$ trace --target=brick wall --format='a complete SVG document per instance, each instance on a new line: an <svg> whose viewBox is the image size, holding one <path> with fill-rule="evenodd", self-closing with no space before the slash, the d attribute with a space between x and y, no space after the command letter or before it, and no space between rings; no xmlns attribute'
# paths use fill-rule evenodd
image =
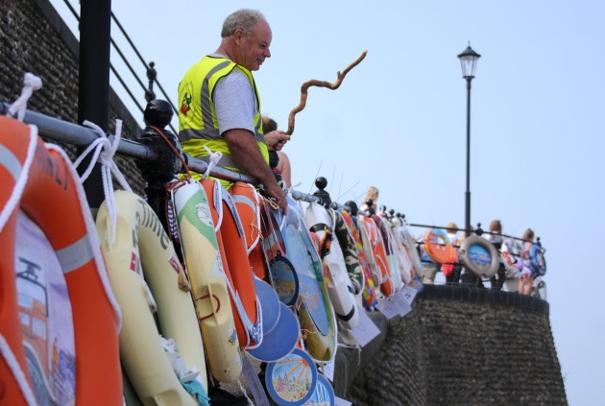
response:
<svg viewBox="0 0 605 406"><path fill-rule="evenodd" d="M390 321L386 338L380 349L369 362L361 367L346 395L357 405L567 405L563 381L550 327L548 304L540 300L511 293L494 293L488 290L429 285L416 299L413 310L406 317Z"/></svg>
<svg viewBox="0 0 605 406"><path fill-rule="evenodd" d="M0 0L0 100L11 102L20 94L24 72L32 72L43 80L43 87L33 95L28 104L28 109L71 122L76 122L78 114L78 43L76 39L49 2L45 0ZM140 131L140 127L113 91L110 91L110 104L108 128L113 131L115 117L124 120L123 137L132 139ZM143 194L144 185L140 173L133 159L118 155L116 162L128 180L134 191L139 194ZM72 146L62 145L73 159L76 151Z"/></svg>

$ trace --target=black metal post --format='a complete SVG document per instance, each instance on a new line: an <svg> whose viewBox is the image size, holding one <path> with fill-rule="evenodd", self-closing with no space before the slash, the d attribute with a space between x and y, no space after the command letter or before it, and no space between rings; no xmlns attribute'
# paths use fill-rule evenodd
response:
<svg viewBox="0 0 605 406"><path fill-rule="evenodd" d="M107 131L109 111L109 80L111 0L86 0L81 2L79 64L78 123L88 120L100 126L103 130ZM104 199L100 169L96 167L83 185L90 205L94 214ZM79 168L85 168L90 160L86 159Z"/></svg>
<svg viewBox="0 0 605 406"><path fill-rule="evenodd" d="M470 117L471 95L471 86L472 76L470 77L466 77L467 85L467 129L466 152L466 181L465 204L465 235L468 236L470 235L471 227L471 203L470 180Z"/></svg>

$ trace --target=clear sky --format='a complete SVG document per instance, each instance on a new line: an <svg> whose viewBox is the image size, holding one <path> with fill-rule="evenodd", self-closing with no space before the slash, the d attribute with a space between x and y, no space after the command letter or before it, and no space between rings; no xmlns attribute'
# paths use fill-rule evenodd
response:
<svg viewBox="0 0 605 406"><path fill-rule="evenodd" d="M506 233L521 235L525 228L532 227L547 248L547 277L551 323L569 401L573 405L592 405L602 398L600 378L605 371L605 331L600 232L605 228L602 209L604 193L605 77L605 3L594 0L558 1L359 1L207 1L113 0L114 11L146 59L156 61L160 81L175 101L177 84L188 66L218 47L223 18L240 7L260 8L273 28L272 55L255 75L261 92L264 112L274 117L285 130L289 111L298 104L301 84L308 79L335 80L337 73L368 48L367 58L347 76L339 90L311 88L306 109L297 116L295 133L285 149L291 158L296 189L307 193L317 172L329 179L329 190L338 201L359 200L371 184L381 189L380 203L406 214L410 222L442 224L452 221L464 225L466 122L466 89L457 56L470 43L481 56L472 91L471 144L472 222L487 225L492 218L501 218ZM72 27L76 27L62 0L51 0ZM112 34L126 52L127 46L114 25ZM133 90L143 97L133 79L128 80ZM133 56L132 60L144 79L145 73ZM114 64L121 66L114 54Z"/></svg>

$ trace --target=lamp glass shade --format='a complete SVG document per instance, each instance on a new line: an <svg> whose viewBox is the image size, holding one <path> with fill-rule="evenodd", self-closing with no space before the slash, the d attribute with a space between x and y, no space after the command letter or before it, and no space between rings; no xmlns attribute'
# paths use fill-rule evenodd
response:
<svg viewBox="0 0 605 406"><path fill-rule="evenodd" d="M473 78L475 77L477 62L481 55L475 52L469 45L463 52L458 55L458 57L460 60L462 72L462 76L465 78Z"/></svg>

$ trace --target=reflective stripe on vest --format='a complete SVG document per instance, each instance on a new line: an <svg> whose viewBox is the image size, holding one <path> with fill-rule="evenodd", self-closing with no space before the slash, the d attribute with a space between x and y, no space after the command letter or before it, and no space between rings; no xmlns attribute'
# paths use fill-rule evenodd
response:
<svg viewBox="0 0 605 406"><path fill-rule="evenodd" d="M214 89L219 80L231 73L236 68L240 69L247 77L256 97L257 107L253 120L255 132L255 137L264 160L268 165L268 151L264 140L260 110L260 99L253 76L250 71L228 59L214 56L206 56L192 67L185 75L179 84L178 92L179 102L179 138L182 142L184 152L206 161L208 154L204 147L208 147L213 152L220 152L224 155L217 165L234 171L241 172L232 158L226 141L219 133L218 120L213 99Z"/></svg>

